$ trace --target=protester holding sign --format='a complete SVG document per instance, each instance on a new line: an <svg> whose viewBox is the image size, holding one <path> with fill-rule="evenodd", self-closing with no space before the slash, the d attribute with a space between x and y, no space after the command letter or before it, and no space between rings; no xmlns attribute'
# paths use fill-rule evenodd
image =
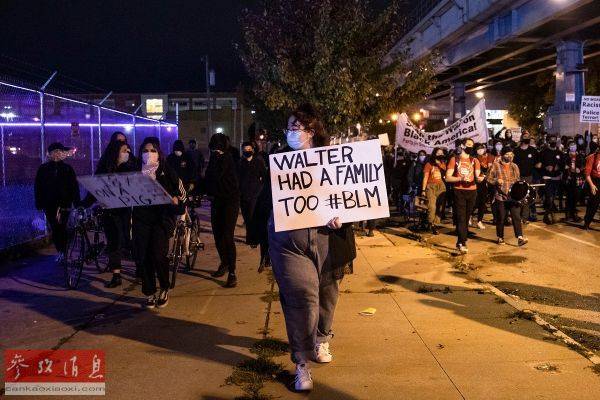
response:
<svg viewBox="0 0 600 400"><path fill-rule="evenodd" d="M456 213L457 237L457 249L464 254L468 252L467 245L468 221L473 211L475 205L477 194L477 182L481 182L480 173L480 165L479 161L474 155L474 141L471 139L466 139L461 147L457 147L457 155L451 157L447 167L446 178L447 182L453 183L454 195L454 201Z"/></svg>
<svg viewBox="0 0 600 400"><path fill-rule="evenodd" d="M332 361L329 342L333 336L331 331L334 313L339 292L339 283L347 266L356 256L353 233L351 224L342 225L337 217L331 219L326 226L288 230L276 231L273 214L269 222L269 248L274 275L279 286L281 303L285 318L292 359L296 364L296 375L295 386L296 390L312 390L313 384L308 362L312 359L318 362L325 363ZM288 145L283 151L302 150L325 146L329 143L322 124L313 108L308 104L296 110L289 119L286 134ZM337 151L340 146L333 146Z"/></svg>
<svg viewBox="0 0 600 400"><path fill-rule="evenodd" d="M121 252L129 236L129 222L131 218L131 207L105 209L102 215L103 219L103 226L107 243L106 250L108 258L108 268L114 273L111 281L104 285L108 288L114 288L122 285L121 274ZM136 170L135 165L130 159L131 150L128 145L124 141L116 140L110 142L101 157L95 173L97 175L101 174L130 172ZM90 191L86 197L83 202L84 207L88 207L97 200Z"/></svg>
<svg viewBox="0 0 600 400"><path fill-rule="evenodd" d="M147 296L146 308L161 308L166 306L168 302L169 276L169 261L167 256L169 249L169 239L173 234L175 225L176 215L181 214L181 210L178 206L186 195L183 185L174 171L168 164L161 150L158 138L154 137L146 137L140 147L141 163L137 168L145 175L159 183L172 198L173 204L168 204L134 207L133 214L133 237L136 248L137 257L142 268L142 293ZM156 297L156 281L157 277L160 285L160 292Z"/></svg>

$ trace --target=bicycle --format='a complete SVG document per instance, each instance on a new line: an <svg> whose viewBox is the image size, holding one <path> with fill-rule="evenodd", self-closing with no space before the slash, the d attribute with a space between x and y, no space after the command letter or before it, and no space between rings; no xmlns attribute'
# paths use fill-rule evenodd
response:
<svg viewBox="0 0 600 400"><path fill-rule="evenodd" d="M169 254L169 267L171 271L171 279L170 288L173 289L175 285L178 271L182 263L183 258L185 255L185 270L188 271L192 269L196 261L198 251L205 248L200 239L200 231L199 218L194 208L200 204L201 199L197 198L191 198L186 205L186 210L185 214L179 217L176 223L171 250Z"/></svg>
<svg viewBox="0 0 600 400"><path fill-rule="evenodd" d="M64 261L65 273L65 282L68 289L75 289L78 285L85 264L94 263L99 273L106 272L106 267L102 267L99 259L100 255L104 249L105 245L101 240L102 228L99 222L101 218L97 211L89 216L84 208L78 208L70 216L75 219L67 233L68 237L67 248ZM92 233L93 243L90 239L89 234ZM71 210L64 210L64 212L71 212Z"/></svg>

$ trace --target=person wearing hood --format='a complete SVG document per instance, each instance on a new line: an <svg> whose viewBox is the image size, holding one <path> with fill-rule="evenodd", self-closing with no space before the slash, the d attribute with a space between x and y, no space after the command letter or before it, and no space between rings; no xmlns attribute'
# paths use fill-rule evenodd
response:
<svg viewBox="0 0 600 400"><path fill-rule="evenodd" d="M332 361L330 342L333 337L332 329L333 319L339 293L339 283L356 256L354 237L351 223L342 224L336 215L324 226L276 232L273 213L268 222L269 236L269 252L271 257L272 269L280 291L280 299L286 325L292 360L296 365L295 389L299 391L310 391L313 387L309 361L313 360L320 363L328 363ZM302 150L329 145L329 140L322 123L313 107L309 105L303 105L293 112L288 121L286 136L288 147L282 151Z"/></svg>
<svg viewBox="0 0 600 400"><path fill-rule="evenodd" d="M446 181L453 184L454 196L454 207L456 211L457 248L460 253L465 254L468 252L467 246L468 224L469 219L473 212L477 195L477 182L481 182L480 172L481 168L479 160L475 156L474 141L469 138L464 140L462 145L456 149L456 154L450 160L447 167L446 177Z"/></svg>
<svg viewBox="0 0 600 400"><path fill-rule="evenodd" d="M591 137L589 145L589 154L595 154L598 148L600 147L599 142L599 138L597 134L591 134Z"/></svg>
<svg viewBox="0 0 600 400"><path fill-rule="evenodd" d="M196 165L189 155L185 150L183 142L180 140L176 140L173 144L173 152L168 156L166 160L170 167L174 170L185 185L186 191L191 192L194 188L196 182L198 178L197 174Z"/></svg>
<svg viewBox="0 0 600 400"><path fill-rule="evenodd" d="M224 134L214 134L209 141L210 156L204 179L206 192L211 198L211 222L214 240L220 259L220 264L217 270L210 275L214 277L221 277L228 273L225 288L232 288L237 285L236 264L236 248L234 234L239 212L240 202L240 192L237 166L234 161L228 139Z"/></svg>
<svg viewBox="0 0 600 400"><path fill-rule="evenodd" d="M255 211L258 198L266 179L267 169L262 157L255 155L255 148L250 141L242 143L242 157L239 162L238 167L238 171L240 190L240 206L246 229L246 243L252 246L257 246L259 242L255 227L253 225L253 215ZM261 260L265 257L261 251Z"/></svg>
<svg viewBox="0 0 600 400"><path fill-rule="evenodd" d="M50 144L47 150L48 161L40 166L37 171L34 183L35 208L44 212L52 234L52 240L58 253L57 261L63 262L67 245L67 230L68 210L80 203L80 196L79 187L74 169L68 164L63 161L71 149L57 142Z"/></svg>
<svg viewBox="0 0 600 400"><path fill-rule="evenodd" d="M535 167L538 161L538 152L531 144L531 135L526 131L522 134L520 145L514 149L514 162L519 168L521 179L530 184L534 183L533 175L535 171ZM523 204L521 212L521 218L523 223L525 224L529 221L536 221L537 219L535 201L532 201L530 205L526 204Z"/></svg>

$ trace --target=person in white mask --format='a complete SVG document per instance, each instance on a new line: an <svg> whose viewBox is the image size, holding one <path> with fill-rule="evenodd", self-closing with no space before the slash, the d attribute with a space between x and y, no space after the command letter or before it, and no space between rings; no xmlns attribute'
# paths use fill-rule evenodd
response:
<svg viewBox="0 0 600 400"><path fill-rule="evenodd" d="M148 297L145 304L146 308L165 307L169 301L168 292L170 286L169 277L169 262L167 257L169 249L169 239L173 234L177 215L182 214L183 210L180 206L186 195L183 185L176 173L167 163L161 150L158 138L154 137L146 137L140 147L141 164L137 168L144 174L157 181L172 198L173 204L134 207L132 229L137 258L142 270L142 293ZM156 281L158 277L160 292L156 294L157 290Z"/></svg>
<svg viewBox="0 0 600 400"><path fill-rule="evenodd" d="M356 252L352 224L341 224L338 217L332 218L325 226L276 232L272 213L268 223L269 250L273 272L279 287L281 303L285 319L292 360L296 365L295 389L299 391L312 390L313 384L309 364L311 360L321 363L330 363L333 358L330 349L330 342L333 337L332 329L333 319L339 292L339 284L345 272L349 271L352 260L356 257ZM286 134L288 146L282 152L326 146L330 143L316 110L310 105L302 105L289 116Z"/></svg>
<svg viewBox="0 0 600 400"><path fill-rule="evenodd" d="M104 210L102 214L103 226L107 243L106 250L108 258L108 269L112 271L113 275L111 280L104 285L108 288L114 288L122 285L121 273L122 251L129 238L129 223L131 216L131 208L125 207ZM95 174L121 173L135 171L135 165L130 157L131 151L129 147L125 142L116 140L110 142L101 157L98 164ZM83 206L88 207L92 205L97 199L89 192L83 202Z"/></svg>

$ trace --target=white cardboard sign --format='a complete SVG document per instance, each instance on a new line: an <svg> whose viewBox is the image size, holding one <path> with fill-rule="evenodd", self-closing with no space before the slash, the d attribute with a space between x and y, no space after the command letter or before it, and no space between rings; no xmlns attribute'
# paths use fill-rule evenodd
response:
<svg viewBox="0 0 600 400"><path fill-rule="evenodd" d="M585 123L600 123L600 96L582 96L580 111L580 122Z"/></svg>
<svg viewBox="0 0 600 400"><path fill-rule="evenodd" d="M130 173L125 173L103 174L91 176L82 176L77 178L81 185L93 195L102 206L109 209L116 208L146 206L165 204L172 204L172 198L158 182L140 172L132 172Z"/></svg>
<svg viewBox="0 0 600 400"><path fill-rule="evenodd" d="M270 155L270 162L273 208L276 232L313 227L325 226L332 218L339 217L342 223L389 217L389 208L379 139L356 142Z"/></svg>

